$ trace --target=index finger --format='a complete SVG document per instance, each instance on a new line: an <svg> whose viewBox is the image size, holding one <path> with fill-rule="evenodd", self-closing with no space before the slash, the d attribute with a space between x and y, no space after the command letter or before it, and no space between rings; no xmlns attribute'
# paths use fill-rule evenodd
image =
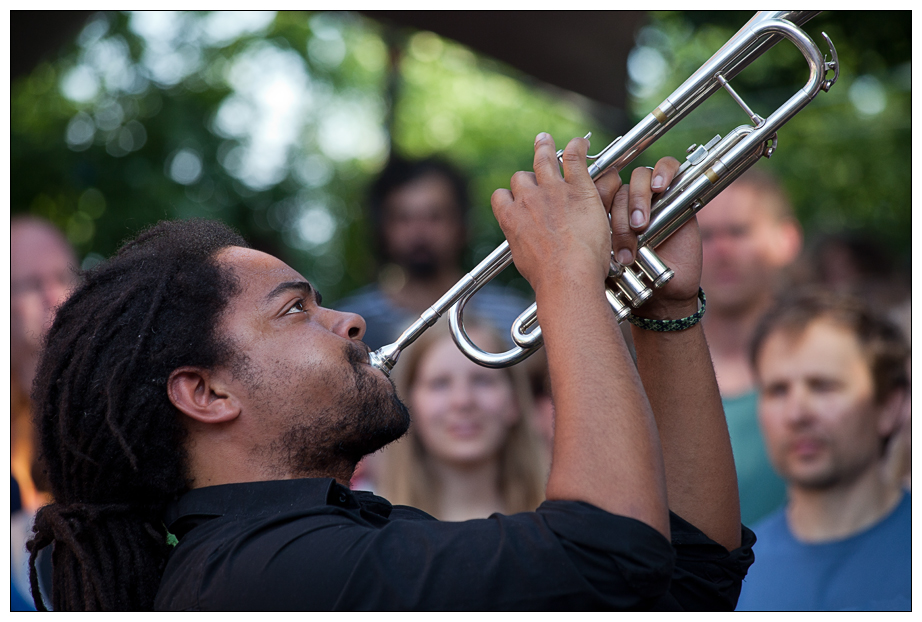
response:
<svg viewBox="0 0 922 622"><path fill-rule="evenodd" d="M551 136L544 132L540 132L535 139L535 153L534 157L533 168L538 184L561 179L561 175L556 154L555 142Z"/></svg>
<svg viewBox="0 0 922 622"><path fill-rule="evenodd" d="M562 160L564 179L570 184L587 188L591 187L595 189L592 179L588 172L588 168L586 164L589 141L587 138L576 137L570 140L563 152L562 156Z"/></svg>

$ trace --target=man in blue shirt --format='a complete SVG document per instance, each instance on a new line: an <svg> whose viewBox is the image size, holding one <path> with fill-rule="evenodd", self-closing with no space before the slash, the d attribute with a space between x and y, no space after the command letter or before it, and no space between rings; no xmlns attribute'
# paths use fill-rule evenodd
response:
<svg viewBox="0 0 922 622"><path fill-rule="evenodd" d="M742 588L738 610L911 610L911 498L884 469L886 444L908 415L908 348L898 328L874 316L860 301L813 291L782 302L767 315L756 334L752 353L760 387L759 419L772 463L787 485L788 505L755 526L758 542L754 549L756 559Z"/></svg>

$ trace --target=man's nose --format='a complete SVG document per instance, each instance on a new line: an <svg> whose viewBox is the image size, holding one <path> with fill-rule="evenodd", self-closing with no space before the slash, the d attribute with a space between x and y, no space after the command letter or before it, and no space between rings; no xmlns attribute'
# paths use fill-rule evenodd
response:
<svg viewBox="0 0 922 622"><path fill-rule="evenodd" d="M42 289L43 301L46 309L55 309L63 303L67 297L69 288L69 284L57 279L53 279L44 281Z"/></svg>
<svg viewBox="0 0 922 622"><path fill-rule="evenodd" d="M702 244L703 252L719 256L725 255L733 249L733 242L732 237L722 232L716 231L709 233L707 240Z"/></svg>
<svg viewBox="0 0 922 622"><path fill-rule="evenodd" d="M366 331L366 324L363 318L359 315L355 313L326 309L330 316L331 321L330 330L343 337L353 340L361 340Z"/></svg>
<svg viewBox="0 0 922 622"><path fill-rule="evenodd" d="M809 423L813 417L813 406L810 398L810 394L806 387L798 384L790 389L784 403L784 414L786 422L793 427L801 427Z"/></svg>

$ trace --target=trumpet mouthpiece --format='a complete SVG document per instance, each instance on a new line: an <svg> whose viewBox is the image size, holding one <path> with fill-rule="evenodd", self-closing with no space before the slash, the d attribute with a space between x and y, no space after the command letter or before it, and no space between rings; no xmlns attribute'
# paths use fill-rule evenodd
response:
<svg viewBox="0 0 922 622"><path fill-rule="evenodd" d="M397 361L401 350L396 344L389 344L369 353L369 361L372 366L382 371L385 375L389 377L390 373Z"/></svg>

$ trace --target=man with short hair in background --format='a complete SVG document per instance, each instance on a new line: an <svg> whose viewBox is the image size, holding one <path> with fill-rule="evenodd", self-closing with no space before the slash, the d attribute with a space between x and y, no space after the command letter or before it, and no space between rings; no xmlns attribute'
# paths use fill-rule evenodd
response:
<svg viewBox="0 0 922 622"><path fill-rule="evenodd" d="M808 292L781 302L766 315L755 336L752 356L760 387L759 418L773 465L787 484L788 504L754 527L759 539L754 548L756 560L745 580L738 606L739 610L911 610L911 497L884 469L887 446L905 415L909 381L905 364L910 352L898 327L874 315L860 300L822 292Z"/></svg>
<svg viewBox="0 0 922 622"><path fill-rule="evenodd" d="M379 280L352 293L334 305L337 309L361 314L368 324L364 340L373 350L391 343L427 309L462 278L461 257L468 243L468 200L467 181L453 166L438 158L407 160L394 155L371 187L368 207L374 227L375 243L380 266ZM493 283L489 283L471 299L467 312L485 319L507 336L512 323L532 302L517 292Z"/></svg>
<svg viewBox="0 0 922 622"><path fill-rule="evenodd" d="M784 190L775 179L760 169L752 168L710 202L698 214L703 253L702 288L707 294L708 312L702 321L714 366L730 433L739 484L742 521L750 526L784 503L784 484L771 468L757 422L757 394L748 356L753 332L760 317L773 302L783 284L784 270L794 262L802 247L802 234Z"/></svg>

